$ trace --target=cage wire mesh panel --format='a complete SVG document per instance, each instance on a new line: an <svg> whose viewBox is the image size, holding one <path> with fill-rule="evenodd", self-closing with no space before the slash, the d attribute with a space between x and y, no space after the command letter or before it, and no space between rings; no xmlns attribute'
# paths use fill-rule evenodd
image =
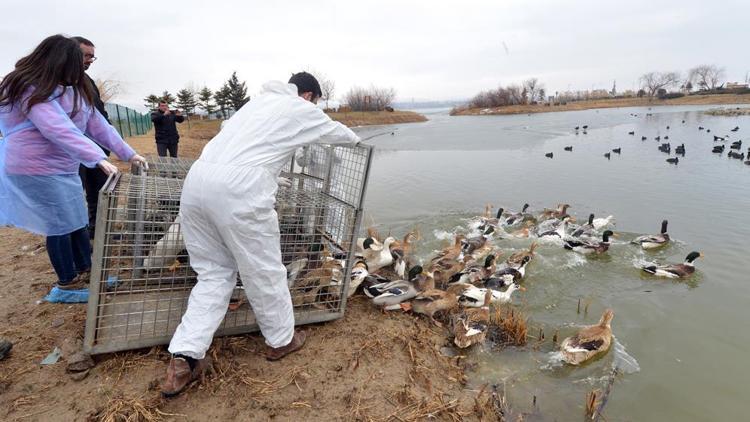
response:
<svg viewBox="0 0 750 422"><path fill-rule="evenodd" d="M135 175L146 175L151 176L184 179L195 160L182 158L168 157L163 157L156 155L148 155L145 157L148 164L148 170L143 170L138 164L134 163L131 167L131 173Z"/></svg>
<svg viewBox="0 0 750 422"><path fill-rule="evenodd" d="M101 353L139 348L168 343L186 308L190 291L196 282L196 275L191 268L180 229L179 204L183 180L175 177L157 177L150 171L145 175L119 174L110 178L100 193L97 223L96 237L84 345L88 353ZM371 158L371 147L312 145L299 152L283 169L282 176L292 179L291 188L279 187L276 208L279 220L281 249L297 325L325 321L343 317L356 236L361 222L362 208ZM246 333L257 330L254 314L247 302L242 283L239 278L228 309L217 335Z"/></svg>

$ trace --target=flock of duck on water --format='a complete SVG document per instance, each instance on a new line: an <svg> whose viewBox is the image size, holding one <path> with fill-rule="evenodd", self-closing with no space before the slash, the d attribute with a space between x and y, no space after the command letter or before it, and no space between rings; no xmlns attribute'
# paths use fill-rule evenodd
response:
<svg viewBox="0 0 750 422"><path fill-rule="evenodd" d="M750 147L747 148L747 154L738 152L742 149L742 139L730 143L729 151L727 157L731 159L737 159L744 162L745 165L750 165ZM666 158L667 163L678 165L679 161L679 156L685 157L686 153L685 144L682 143L674 148L675 157ZM658 150L669 155L672 153L672 144L669 142L659 144ZM730 140L730 133L723 136L713 135L713 142L726 142ZM712 146L712 153L721 154L725 151L726 145L721 144ZM622 154L622 147L617 147L602 155L609 160L612 153L618 154ZM573 145L564 146L564 151L573 152ZM699 126L697 130L711 133L710 129ZM554 158L554 152L549 152L544 155L548 158ZM583 125L583 135L587 134L588 125ZM662 141L662 136L658 135L653 139L658 142ZM574 128L576 134L578 136L581 125ZM739 131L739 126L736 126L729 131L734 132ZM635 136L635 131L629 131L628 135ZM648 136L641 136L642 141L648 140ZM669 140L669 135L664 135L663 140ZM665 129L669 130L671 126L667 125ZM630 115L637 117L637 114ZM682 120L683 125L686 120Z"/></svg>
<svg viewBox="0 0 750 422"><path fill-rule="evenodd" d="M521 211L513 212L500 208L494 216L490 204L486 208L484 214L469 220L467 235L457 234L452 244L437 252L423 265L414 264L414 243L418 238L417 232L410 232L402 240L389 236L383 240L373 228L368 229L366 237L357 240L358 259L352 268L349 297L360 290L377 306L385 310L402 310L424 315L437 325L443 325L434 318L437 313L447 313L450 330L454 337L454 344L460 348L465 348L485 341L489 325L490 305L510 303L514 292L525 289L521 284L526 275L528 265L536 255L537 241L533 242L529 248L516 252L501 261L502 252L494 245L493 239L523 238L556 239L570 252L586 255L601 255L609 251L611 238L617 236L609 227L613 222L613 217L597 218L592 213L585 224L575 225L575 218L568 214L569 204L560 204L554 209L547 209L537 214L529 212L529 205L525 203ZM574 366L607 351L611 343L612 333L610 323L614 314L611 309L607 309L597 324L586 327L561 342L560 351L564 361ZM692 251L682 263L660 265L651 263L639 265L642 271L654 276L680 279L689 277L695 272L694 261L704 254ZM664 219L659 233L637 237L630 242L645 250L651 250L663 247L671 241L667 230L668 222Z"/></svg>

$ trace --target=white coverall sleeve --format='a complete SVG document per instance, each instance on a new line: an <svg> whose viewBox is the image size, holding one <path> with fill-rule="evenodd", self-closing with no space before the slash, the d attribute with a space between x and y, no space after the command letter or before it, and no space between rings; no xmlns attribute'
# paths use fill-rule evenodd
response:
<svg viewBox="0 0 750 422"><path fill-rule="evenodd" d="M329 144L337 144L356 143L360 142L360 138L351 129L340 123L334 121L320 109L310 104L300 111L301 113L297 118L298 123L302 125L300 134L305 139L311 139L311 142L315 142Z"/></svg>

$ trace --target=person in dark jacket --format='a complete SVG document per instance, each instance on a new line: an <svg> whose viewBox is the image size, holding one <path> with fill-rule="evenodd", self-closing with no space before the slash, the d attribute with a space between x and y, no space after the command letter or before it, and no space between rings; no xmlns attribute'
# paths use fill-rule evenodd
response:
<svg viewBox="0 0 750 422"><path fill-rule="evenodd" d="M168 151L170 157L177 157L179 137L176 124L184 122L184 117L179 110L172 112L166 103L160 102L156 111L152 112L151 119L154 124L155 130L155 137L158 155L163 157L167 156Z"/></svg>
<svg viewBox="0 0 750 422"><path fill-rule="evenodd" d="M98 200L98 193L106 182L107 176L99 167L91 168L80 165L79 172L85 192L88 211L89 226L88 231L90 238L93 239L95 234L95 228ZM72 37L72 39L78 42L82 51L84 59L84 70L88 70L90 66L97 58L95 55L95 45L89 40L80 36ZM100 97L100 93L93 79L86 72L85 76L93 89L94 98L92 103L95 107L110 124L109 117L103 102ZM99 145L107 156L110 156L110 151Z"/></svg>

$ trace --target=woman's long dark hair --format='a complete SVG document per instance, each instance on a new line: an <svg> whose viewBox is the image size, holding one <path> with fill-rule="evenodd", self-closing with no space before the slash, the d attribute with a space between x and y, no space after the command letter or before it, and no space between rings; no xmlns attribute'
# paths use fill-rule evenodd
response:
<svg viewBox="0 0 750 422"><path fill-rule="evenodd" d="M25 100L25 113L36 104L48 101L59 85L70 86L74 91L74 104L71 116L75 115L79 110L80 99L82 98L89 104L93 104L94 95L92 86L85 76L83 64L83 56L78 42L62 35L54 35L45 39L36 47L32 53L18 60L13 71L7 74L0 83L0 106L12 106ZM23 97L31 86L33 91L27 100Z"/></svg>

